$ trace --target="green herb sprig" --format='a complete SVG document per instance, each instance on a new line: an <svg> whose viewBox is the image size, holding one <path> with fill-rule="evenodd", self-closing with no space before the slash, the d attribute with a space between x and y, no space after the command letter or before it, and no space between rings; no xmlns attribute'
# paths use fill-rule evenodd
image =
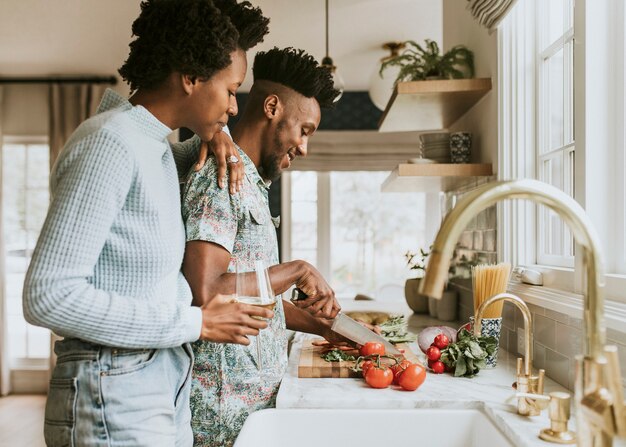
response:
<svg viewBox="0 0 626 447"><path fill-rule="evenodd" d="M449 368L454 370L454 377L472 377L486 366L485 358L493 354L497 346L497 342L496 338L491 336L485 337L477 337L465 329L463 329L459 332L456 343L451 343L441 351L441 356L440 360Z"/></svg>
<svg viewBox="0 0 626 447"><path fill-rule="evenodd" d="M320 356L322 359L328 362L355 361L355 357L347 354L343 351L339 349L334 349Z"/></svg>

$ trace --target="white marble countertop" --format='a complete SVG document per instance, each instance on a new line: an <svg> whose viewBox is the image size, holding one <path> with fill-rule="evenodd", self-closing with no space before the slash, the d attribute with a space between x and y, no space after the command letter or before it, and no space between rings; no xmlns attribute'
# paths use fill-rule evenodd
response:
<svg viewBox="0 0 626 447"><path fill-rule="evenodd" d="M361 379L335 378L297 378L297 372L301 343L307 335L301 334L294 340L290 355L288 371L284 377L277 398L277 408L348 408L353 409L376 408L402 409L415 408L480 408L516 446L543 447L554 445L538 438L539 430L551 426L545 409L540 416L524 417L517 414L512 384L515 380L515 366L516 356L500 350L497 368L481 370L474 378L456 378L448 374L435 375L429 371L425 383L417 390L412 393L391 388L379 390L371 388ZM412 313L404 303L384 304L360 301L342 304L344 310L382 310L393 313ZM442 324L426 316L412 315L410 326L415 333L420 326ZM567 390L546 377L544 393ZM570 429L575 429L573 416L570 420ZM412 349L422 355L415 344Z"/></svg>

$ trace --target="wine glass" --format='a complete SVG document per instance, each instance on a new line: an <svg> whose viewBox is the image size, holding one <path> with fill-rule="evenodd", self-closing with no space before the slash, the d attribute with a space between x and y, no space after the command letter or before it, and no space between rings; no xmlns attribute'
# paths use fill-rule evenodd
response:
<svg viewBox="0 0 626 447"><path fill-rule="evenodd" d="M276 300L271 284L269 274L269 270L263 261L257 260L255 263L255 271L254 275L242 271L238 262L235 266L236 274L236 299L240 302L272 310L275 306ZM257 352L257 368L261 370L262 366L261 333L256 336ZM261 317L252 317L259 319Z"/></svg>

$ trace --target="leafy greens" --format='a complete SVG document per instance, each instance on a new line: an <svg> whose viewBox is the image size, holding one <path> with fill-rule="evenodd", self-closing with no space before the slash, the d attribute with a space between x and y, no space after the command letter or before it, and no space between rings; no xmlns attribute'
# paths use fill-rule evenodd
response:
<svg viewBox="0 0 626 447"><path fill-rule="evenodd" d="M477 337L465 329L463 329L459 332L457 342L451 343L441 351L441 356L440 360L449 368L454 370L454 376L458 377L462 376L467 377L471 377L475 375L486 366L485 360L488 355L492 355L495 351L497 346L497 341L495 337Z"/></svg>

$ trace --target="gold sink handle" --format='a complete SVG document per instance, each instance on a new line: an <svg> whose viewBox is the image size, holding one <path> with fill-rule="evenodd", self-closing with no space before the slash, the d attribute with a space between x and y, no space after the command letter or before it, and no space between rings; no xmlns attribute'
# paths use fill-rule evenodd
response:
<svg viewBox="0 0 626 447"><path fill-rule="evenodd" d="M568 421L570 417L570 394L565 392L552 392L549 396L549 408L550 428L542 429L539 435L540 438L546 441L562 444L574 444L576 441L575 433L568 429Z"/></svg>

